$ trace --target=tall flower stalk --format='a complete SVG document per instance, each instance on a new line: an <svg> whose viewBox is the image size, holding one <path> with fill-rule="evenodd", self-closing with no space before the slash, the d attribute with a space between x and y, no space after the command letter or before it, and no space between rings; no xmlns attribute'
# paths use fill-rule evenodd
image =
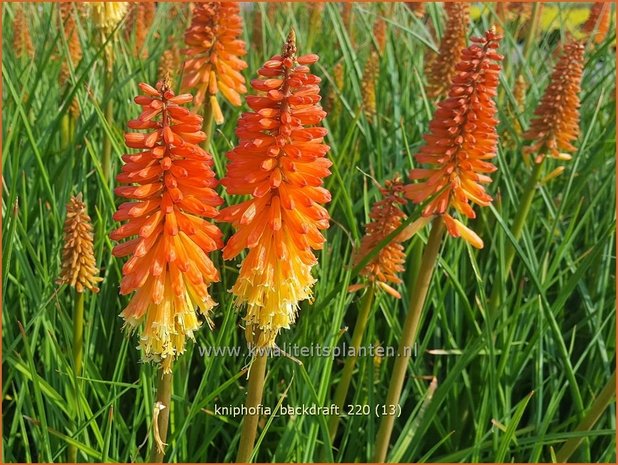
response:
<svg viewBox="0 0 618 465"><path fill-rule="evenodd" d="M430 168L415 168L410 173L410 178L422 182L406 185L404 194L415 203L425 203L422 216L433 219L432 227L412 292L385 404L388 410L386 415L382 417L376 442L375 462L385 462L395 419L395 407L399 402L412 349L415 342L425 301L437 260L445 228L452 237L461 237L474 247L480 248L484 245L479 236L451 214L450 209L465 217L474 218L475 214L470 203L485 207L492 201L482 185L492 182L488 175L497 168L488 161L496 155L498 137L496 131L496 106L493 100L496 94L499 78L501 56L495 52L501 38L492 27L483 37L470 39L474 43L463 51L446 100L440 102L425 138L426 143L415 157L418 163L427 164Z"/></svg>
<svg viewBox="0 0 618 465"><path fill-rule="evenodd" d="M247 92L242 71L248 66L242 58L247 53L245 43L240 38L244 30L238 2L212 1L194 4L191 23L185 34L186 47L182 52L186 58L184 65L182 89L195 91L195 106L204 106L204 129L209 139L211 135L211 126L213 119L216 124L222 124L225 120L218 101L219 93L233 106L241 106L241 95Z"/></svg>
<svg viewBox="0 0 618 465"><path fill-rule="evenodd" d="M526 155L535 155L532 171L523 191L511 230L515 241L520 239L543 170L543 166L546 156L562 161L571 160L570 152L574 152L576 148L573 143L579 135L579 97L584 61L584 47L579 41L570 41L565 46L552 74L550 82L536 110L535 115L529 129L523 135L524 139L533 142L523 150ZM500 303L500 286L494 284L488 305L490 315L494 315ZM515 246L509 242L505 250L504 263L505 277L509 274L515 255Z"/></svg>
<svg viewBox="0 0 618 465"><path fill-rule="evenodd" d="M78 380L82 371L83 343L84 317L84 294L87 289L95 294L99 292L98 283L103 280L98 276L99 272L95 258L91 220L87 213L87 209L81 194L71 198L66 207L66 218L64 228L64 246L62 256L62 266L57 285L68 285L75 288L75 293L73 313L73 337L72 350L74 374L74 399L80 399L80 384ZM77 462L77 448L73 445L68 446L68 462L73 463ZM79 408L80 402L76 401L77 410L74 415L77 419L80 415Z"/></svg>
<svg viewBox="0 0 618 465"><path fill-rule="evenodd" d="M223 258L229 260L249 248L232 291L237 306L246 306L245 333L248 344L255 355L250 369L247 408L255 407L261 399L268 349L274 347L277 334L295 322L300 301L311 299L315 280L310 271L317 262L312 250L321 249L325 240L321 231L329 227L329 214L322 205L330 200L330 194L322 185L332 163L324 156L330 148L322 142L328 131L319 125L327 114L320 108L319 78L310 73L309 66L319 60L315 54L297 56L296 37L291 31L281 54L272 57L258 70L259 78L251 81L251 86L260 93L246 98L250 110L242 115L237 126L238 145L227 154L229 160L226 177L221 181L230 195L250 195L250 199L222 210L219 219L232 223L236 231L223 249ZM251 459L257 426L257 414L244 417L237 462L246 462Z"/></svg>
<svg viewBox="0 0 618 465"><path fill-rule="evenodd" d="M139 85L144 95L137 96L134 101L143 108L140 116L128 124L129 128L148 132L130 132L125 135L126 145L141 152L123 155L124 165L116 180L124 186L115 188L116 195L130 200L120 205L113 219L126 222L110 234L113 240L130 239L114 247L113 254L117 257L132 256L122 267L121 295L135 293L121 315L129 331L140 329L140 344L142 360L155 362L159 367L159 379L157 391L157 408L162 412L158 417L156 444L150 459L159 463L163 458L170 404L172 362L185 351L186 339L193 339L201 324L198 314L208 321L209 313L215 303L207 290L210 284L219 280L219 273L207 254L222 247L222 234L218 228L204 218L215 218L222 201L214 189L217 185L211 155L198 146L207 136L201 131L202 118L181 106L193 101L190 94L175 95L166 81L160 81L155 88L145 83Z"/></svg>
<svg viewBox="0 0 618 465"><path fill-rule="evenodd" d="M106 95L107 100L104 111L104 115L105 119L108 123L113 121L113 101L110 94L114 79L113 74L114 52L114 38L110 37L123 19L127 10L128 4L125 2L94 2L90 4L92 13L92 18L98 33L98 39L101 44L105 43L104 52L104 95ZM108 132L106 131L103 138L102 165L102 170L104 181L109 182L111 175L111 159L112 149L111 138Z"/></svg>
<svg viewBox="0 0 618 465"><path fill-rule="evenodd" d="M366 291L360 304L360 308L353 332L350 346L354 355L350 355L346 359L342 373L335 392L334 402L341 412L346 399L359 352L372 309L376 289L382 289L395 298L401 298L399 293L390 284L398 284L402 282L398 274L404 270L405 256L403 245L404 235L400 234L380 250L364 267L360 272L360 276L365 277L369 283L351 286L351 290L355 291L367 287ZM401 207L407 203L403 195L403 184L401 178L397 178L387 181L380 191L382 198L373 205L370 214L371 222L366 225L365 230L360 246L354 257L354 264L358 265L360 261L374 251L383 240L400 227L406 216ZM329 432L332 440L336 437L340 416L332 415L329 422Z"/></svg>

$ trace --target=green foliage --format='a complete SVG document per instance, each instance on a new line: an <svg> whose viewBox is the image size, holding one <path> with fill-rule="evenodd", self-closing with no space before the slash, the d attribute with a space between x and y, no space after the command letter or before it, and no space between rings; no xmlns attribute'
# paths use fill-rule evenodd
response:
<svg viewBox="0 0 618 465"><path fill-rule="evenodd" d="M573 432L615 369L615 76L614 31L601 46L588 49L582 94L581 129L577 152L561 176L539 186L510 275L502 273L504 250L512 239L509 229L530 170L523 157L516 122L526 127L545 87L554 61L555 40L567 31L558 18L555 33L541 36L523 63L520 43L507 27L501 52L506 56L498 104L501 134L508 133L511 143L502 142L496 163L499 168L489 189L496 199L494 206L479 212L474 227L486 244L482 251L471 250L462 240L447 238L430 290L418 342L401 399L402 414L396 423L389 457L404 462L548 461L568 437L585 437L573 461L615 462L615 414L609 409L589 431ZM125 123L139 113L132 101L140 81L156 83L159 58L172 38L180 47L187 20L183 13L169 20L170 4L161 3L146 41L147 58L135 58L120 25L113 43L115 59L112 89L105 90L103 51L87 18L78 19L83 58L73 69L69 86L58 86L59 69L68 52L57 19L57 6L49 3L30 5L29 23L35 50L34 60L17 58L13 52L11 23L16 6L3 4L2 116L3 226L3 462L64 461L69 443L78 447L78 461L145 461L151 442L154 367L140 363L136 335L125 336L119 316L128 299L118 295L122 261L112 257L113 183L104 183L100 164L104 136L112 137L113 173L120 170ZM354 4L353 32L344 28L339 3L326 4L311 50L305 50L310 16L305 3L278 4L271 19L266 4L243 4L248 46L248 80L267 57L278 52L290 27L296 28L300 51L321 55L313 71L323 79L323 96L334 91L340 110L326 120L333 174L325 181L334 198L328 207L333 219L316 273L315 302L302 304L297 325L281 334L279 344L336 346L348 341L358 310L360 295L347 293L348 285L357 282L349 262L378 191L371 177L380 182L410 170L435 106L424 94L423 56L428 47L436 48L428 23L440 31L441 5L428 3L427 23L413 16L403 4ZM214 253L223 280L213 286L215 331L203 328L175 367L167 458L171 462L232 461L238 444L240 417L215 415L215 404L241 406L245 398L247 357L241 319L228 292L237 276L237 262L225 263ZM273 416L260 422L257 462L371 461L379 417L360 415L343 418L331 455L326 416ZM80 398L74 398L71 351L72 301L70 290L57 287L65 204L70 194L83 191L95 228L95 253L104 278L99 295L86 295L84 356ZM274 409L281 405L329 405L344 362L341 357L301 357L302 365L284 356L269 360L263 405ZM393 359L360 357L347 402L372 407L385 401ZM364 342L396 347L407 307L408 289L401 285L402 301L379 294ZM368 119L361 110L362 67L374 46L372 24L377 15L384 15L389 29L377 84L377 116ZM217 175L225 173L225 153L235 143L234 126L241 110L225 105L226 122L212 136ZM81 108L73 142L61 144L61 124L75 95ZM486 316L487 297L496 284L508 289L495 321ZM513 90L519 71L530 85L521 114L515 108ZM197 347L241 347L244 356L202 357ZM408 274L415 272L426 230L410 241ZM250 44L255 8L262 8L263 44ZM489 6L471 27L474 34L482 33L495 18ZM343 91L335 90L332 68L341 61L346 72ZM103 115L108 98L114 101L114 119L106 121ZM414 220L421 213L417 205L406 208ZM560 164L549 159L546 173ZM438 388L427 392L434 376Z"/></svg>

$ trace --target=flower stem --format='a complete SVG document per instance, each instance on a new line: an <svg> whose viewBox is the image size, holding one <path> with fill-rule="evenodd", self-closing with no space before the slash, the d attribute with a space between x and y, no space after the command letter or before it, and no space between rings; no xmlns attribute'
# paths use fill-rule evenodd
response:
<svg viewBox="0 0 618 465"><path fill-rule="evenodd" d="M236 460L237 463L249 463L251 459L254 445L257 433L257 427L259 418L258 407L262 400L268 354L258 351L253 360L250 369L246 405L247 411L255 410L255 414L248 414L244 416L238 452Z"/></svg>
<svg viewBox="0 0 618 465"><path fill-rule="evenodd" d="M539 25L542 5L538 2L533 2L532 7L531 18L529 22L529 28L525 40L523 53L524 59L524 63L528 62L529 55L531 51L533 43L536 40L538 27Z"/></svg>
<svg viewBox="0 0 618 465"><path fill-rule="evenodd" d="M209 148L212 140L213 124L214 118L214 114L212 106L209 98L205 104L204 109L203 126L203 130L206 135L206 139L203 143L203 147L206 151L210 152Z"/></svg>
<svg viewBox="0 0 618 465"><path fill-rule="evenodd" d="M80 390L78 377L81 375L82 368L84 313L84 293L78 291L74 300L73 323L73 339L72 350L74 370L74 397L76 408L74 415L77 423L80 417ZM68 458L67 462L72 463L76 463L77 459L77 446L69 444L68 449Z"/></svg>
<svg viewBox="0 0 618 465"><path fill-rule="evenodd" d="M105 59L105 78L104 87L107 99L107 101L104 113L104 117L108 125L111 127L114 115L113 114L113 101L111 97L111 89L113 85L113 49L110 48ZM104 131L103 140L102 165L103 178L105 182L108 183L111 176L111 154L112 150L111 139L111 134Z"/></svg>
<svg viewBox="0 0 618 465"><path fill-rule="evenodd" d="M341 378L335 391L334 402L337 406L339 411L342 411L347 395L358 356L359 351L369 318L375 294L375 287L372 283L368 288L362 300L359 314L354 329L352 337L351 345L353 349L353 355L348 356L345 362ZM329 430L331 441L335 438L340 419L340 415L334 415L330 417L329 426Z"/></svg>
<svg viewBox="0 0 618 465"><path fill-rule="evenodd" d="M403 386L408 365L416 338L420 319L439 253L444 231L444 225L441 217L437 217L433 222L427 245L424 251L421 264L413 291L410 298L408 311L402 332L401 339L391 377L386 403L387 408L398 404ZM385 462L396 416L389 411L389 414L383 416L377 435L374 462Z"/></svg>
<svg viewBox="0 0 618 465"><path fill-rule="evenodd" d="M577 427L575 428L574 432L582 432L589 431L596 423L615 397L616 389L616 374L615 370L611 377L601 391L594 401L588 412ZM556 454L557 463L566 463L579 446L583 440L585 436L579 436L568 439Z"/></svg>
<svg viewBox="0 0 618 465"><path fill-rule="evenodd" d="M169 421L171 403L172 381L172 373L163 373L163 368L159 368L157 375L159 376L156 395L156 405L162 407L159 412L156 418L158 435L155 439L155 443L151 452L150 463L162 463L165 455L164 447L166 443Z"/></svg>
<svg viewBox="0 0 618 465"><path fill-rule="evenodd" d="M542 169L543 161L539 163L535 163L529 179L524 189L511 232L517 242L521 236L528 214L530 210ZM488 305L488 313L490 318L495 318L500 302L500 286L495 282L490 297ZM515 255L515 249L514 244L510 243L505 246L504 259L504 268L503 275L505 280L510 272Z"/></svg>

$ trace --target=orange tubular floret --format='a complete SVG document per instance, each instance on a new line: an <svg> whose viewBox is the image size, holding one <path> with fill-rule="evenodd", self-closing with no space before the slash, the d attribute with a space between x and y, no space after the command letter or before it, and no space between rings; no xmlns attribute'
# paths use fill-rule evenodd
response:
<svg viewBox="0 0 618 465"><path fill-rule="evenodd" d="M131 330L145 323L140 342L143 359L159 362L166 372L170 372L172 360L185 351L185 337L193 338L193 332L201 326L195 308L205 317L215 304L208 292L208 285L219 280L219 274L207 254L222 247L222 234L217 227L204 219L217 216L217 208L223 202L214 189L218 183L212 169L213 161L211 155L198 146L207 137L201 130L202 118L180 106L193 100L191 95L175 95L167 83L159 82L155 88L143 82L140 87L144 94L134 99L142 108L142 114L127 125L132 129L144 129L146 133L127 133L125 139L127 146L143 150L139 153L123 155L125 164L116 179L125 186L115 188L116 195L134 200L121 204L114 216L114 220L126 222L110 234L113 240L131 239L114 247L113 254L118 257L131 256L123 267L123 276L120 289L121 294L135 293L121 315Z"/></svg>
<svg viewBox="0 0 618 465"><path fill-rule="evenodd" d="M328 131L318 126L327 114L320 107L319 78L310 73L308 65L317 62L317 55L296 56L295 35L291 32L282 54L274 56L258 71L260 77L250 82L259 95L246 97L251 111L242 114L237 127L238 145L227 154L229 161L226 177L221 181L231 195L251 195L250 199L220 211L220 220L232 223L236 230L223 250L224 260L232 259L245 248L249 249L233 289L237 305L248 305L245 318L247 340L251 347L271 347L280 329L289 327L295 320L299 301L312 298L311 288L315 281L311 274L311 268L317 262L312 250L321 249L325 239L320 231L329 227L329 214L321 204L330 201L330 194L322 185L332 163L324 157L330 148L322 142Z"/></svg>
<svg viewBox="0 0 618 465"><path fill-rule="evenodd" d="M488 174L497 169L489 160L496 155L498 137L496 131L496 106L493 100L496 94L499 78L501 56L496 52L501 38L492 27L482 38L471 39L474 44L463 50L447 99L438 104L438 108L429 127L429 134L425 136L426 143L415 157L418 163L430 165L430 168L414 169L410 172L410 178L421 182L405 186L406 197L417 203L428 202L423 211L423 216L443 215L449 233L455 237L462 237L475 247L482 247L482 241L474 233L448 214L448 209L453 208L460 214L469 218L476 217L470 202L483 206L489 205L493 199L485 192L483 185L492 182Z"/></svg>
<svg viewBox="0 0 618 465"><path fill-rule="evenodd" d="M187 47L183 52L186 56L182 87L187 90L196 89L195 104L199 106L208 98L217 124L222 124L223 118L217 99L219 91L233 106L240 106L241 100L240 95L246 93L245 79L241 73L248 65L241 58L246 55L245 44L240 38L243 29L238 2L216 2L197 3L194 8L191 25L185 33L185 43Z"/></svg>
<svg viewBox="0 0 618 465"><path fill-rule="evenodd" d="M370 253L385 239L399 227L406 218L405 214L400 208L407 202L403 195L404 187L401 178L397 177L385 183L385 187L380 188L382 198L373 205L370 214L371 222L365 226L365 234L362 239L360 246L354 258L355 265ZM400 294L387 283L399 284L401 280L397 274L404 271L405 255L402 243L403 236L399 235L382 248L361 270L360 275L366 277L371 281L376 283L393 296L400 298Z"/></svg>
<svg viewBox="0 0 618 465"><path fill-rule="evenodd" d="M536 160L537 164L542 160L546 153L555 158L562 160L569 160L572 156L568 153L576 150L572 143L579 135L579 109L580 103L579 96L584 63L584 46L576 41L571 41L565 46L560 58L553 71L550 82L535 112L535 117L531 123L530 129L523 135L525 140L534 141L532 145L524 149L524 153L538 153Z"/></svg>

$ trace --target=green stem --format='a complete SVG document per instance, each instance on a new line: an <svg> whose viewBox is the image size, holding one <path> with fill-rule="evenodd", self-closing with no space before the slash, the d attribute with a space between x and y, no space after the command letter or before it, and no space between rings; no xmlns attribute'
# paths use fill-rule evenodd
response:
<svg viewBox="0 0 618 465"><path fill-rule="evenodd" d="M104 113L104 118L111 129L113 118L113 101L111 97L111 90L113 83L113 74L111 70L112 55L108 59L106 75L105 76L105 85L104 85L107 101ZM112 151L111 134L104 130L103 141L102 166L103 177L105 182L108 183L111 177L111 157Z"/></svg>
<svg viewBox="0 0 618 465"><path fill-rule="evenodd" d="M159 376L156 395L156 403L164 407L160 410L157 418L158 434L160 441L165 445L167 437L171 404L172 382L172 373L164 373L162 367L158 371L158 376ZM151 452L150 463L163 463L165 452L160 446L159 448L156 440Z"/></svg>
<svg viewBox="0 0 618 465"><path fill-rule="evenodd" d="M616 389L616 373L615 370L611 377L601 391L594 401L590 409L580 423L575 429L575 432L583 432L590 431L615 397ZM585 437L573 437L568 439L557 453L556 458L558 463L565 463L579 447Z"/></svg>
<svg viewBox="0 0 618 465"><path fill-rule="evenodd" d="M399 402L413 346L416 340L417 332L426 298L439 253L444 231L444 225L441 217L437 217L433 222L432 229L422 259L415 286L410 298L408 311L402 332L401 340L392 373L387 397L385 405L389 410L389 414L383 416L377 435L374 462L385 462L396 416L390 412L390 406L396 406Z"/></svg>
<svg viewBox="0 0 618 465"><path fill-rule="evenodd" d="M524 189L515 218L511 232L517 242L521 236L528 215L530 210L542 169L543 161L539 163L535 163L529 179ZM494 318L500 303L500 287L496 281L493 286L488 306L488 310L490 318ZM515 245L509 242L505 247L504 257L503 280L507 277L510 272L515 255Z"/></svg>
<svg viewBox="0 0 618 465"><path fill-rule="evenodd" d="M348 357L345 362L341 378L335 391L334 402L340 412L342 411L347 395L360 348L370 315L375 293L375 285L371 284L365 293L354 329L351 344L354 353ZM329 432L332 441L335 438L340 420L340 415L332 415L329 421Z"/></svg>
<svg viewBox="0 0 618 465"><path fill-rule="evenodd" d="M83 346L84 310L84 293L78 292L74 301L73 324L73 337L72 350L74 370L74 399L76 407L74 414L74 418L78 421L80 417L80 390L79 377L81 376L82 368ZM68 449L68 458L67 462L72 463L76 463L77 459L77 446L69 444Z"/></svg>
<svg viewBox="0 0 618 465"><path fill-rule="evenodd" d="M206 135L206 139L203 143L204 150L210 152L210 145L212 140L213 124L214 119L213 114L212 106L208 98L204 106L203 129Z"/></svg>
<svg viewBox="0 0 618 465"><path fill-rule="evenodd" d="M255 414L248 414L244 416L238 452L236 460L237 463L249 463L252 457L254 445L257 433L257 427L259 418L258 407L262 400L268 354L258 351L251 365L250 370L248 386L248 391L246 403L247 411L255 411Z"/></svg>
<svg viewBox="0 0 618 465"><path fill-rule="evenodd" d="M529 22L529 29L528 29L524 45L523 55L524 57L524 63L528 62L529 55L532 49L532 43L536 40L538 27L539 26L541 10L542 5L538 2L534 2L532 7L531 18Z"/></svg>

